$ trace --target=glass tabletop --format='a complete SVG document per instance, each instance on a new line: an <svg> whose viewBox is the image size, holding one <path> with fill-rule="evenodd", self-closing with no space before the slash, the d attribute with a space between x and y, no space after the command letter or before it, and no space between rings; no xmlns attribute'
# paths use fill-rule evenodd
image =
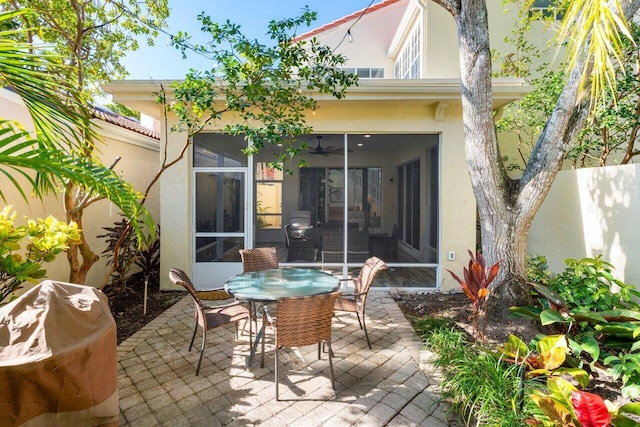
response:
<svg viewBox="0 0 640 427"><path fill-rule="evenodd" d="M338 289L341 281L336 277L324 272L312 269L290 268L283 268L243 273L228 279L224 286L226 291L233 295L236 299L243 300L266 301L275 301L280 298L306 296L332 292Z"/></svg>

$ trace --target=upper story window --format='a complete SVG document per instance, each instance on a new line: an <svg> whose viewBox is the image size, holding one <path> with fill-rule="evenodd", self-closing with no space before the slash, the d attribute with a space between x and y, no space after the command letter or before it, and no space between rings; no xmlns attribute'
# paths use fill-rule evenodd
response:
<svg viewBox="0 0 640 427"><path fill-rule="evenodd" d="M357 75L360 79L380 79L384 78L384 68L359 67L344 67L339 69L346 73L353 74Z"/></svg>
<svg viewBox="0 0 640 427"><path fill-rule="evenodd" d="M422 54L421 25L417 25L411 34L402 50L395 64L395 77L399 79L416 79L421 77L421 58Z"/></svg>
<svg viewBox="0 0 640 427"><path fill-rule="evenodd" d="M534 17L538 19L545 19L552 18L555 20L559 20L563 19L564 15L564 11L559 9L559 4L558 0L534 0L529 11L529 16Z"/></svg>

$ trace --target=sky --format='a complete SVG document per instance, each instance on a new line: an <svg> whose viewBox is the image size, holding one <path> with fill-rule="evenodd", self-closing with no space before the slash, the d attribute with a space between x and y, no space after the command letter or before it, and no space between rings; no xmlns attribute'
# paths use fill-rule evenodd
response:
<svg viewBox="0 0 640 427"><path fill-rule="evenodd" d="M185 31L192 35L194 42L203 42L207 39L195 37L200 35L199 24L197 17L199 13L204 12L216 22L223 22L227 20L240 25L243 33L252 38L265 39L268 21L298 16L305 5L318 13L317 19L309 29L315 28L367 7L372 0L203 0L169 0L170 15L167 32L172 35L180 31ZM209 69L210 61L193 54L188 55L187 59L183 60L180 52L167 44L169 36L162 33L156 40L155 46L150 47L142 40L139 50L128 54L122 62L131 75L126 79L158 80L183 78L190 68ZM373 4L377 3L381 0L373 0ZM306 28L300 32L307 32Z"/></svg>

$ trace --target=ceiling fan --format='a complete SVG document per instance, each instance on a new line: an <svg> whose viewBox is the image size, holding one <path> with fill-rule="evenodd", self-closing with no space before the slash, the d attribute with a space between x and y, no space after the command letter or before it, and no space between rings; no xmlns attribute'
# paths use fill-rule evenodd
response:
<svg viewBox="0 0 640 427"><path fill-rule="evenodd" d="M325 156L333 154L336 155L342 155L345 151L341 148L336 148L332 146L327 146L325 147L321 146L323 137L321 135L317 135L316 138L318 142L317 146L309 151L308 154L313 155L325 155Z"/></svg>

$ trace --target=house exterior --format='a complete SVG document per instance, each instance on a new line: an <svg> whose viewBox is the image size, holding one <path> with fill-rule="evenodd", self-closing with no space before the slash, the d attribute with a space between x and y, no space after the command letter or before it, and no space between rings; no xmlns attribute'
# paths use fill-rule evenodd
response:
<svg viewBox="0 0 640 427"><path fill-rule="evenodd" d="M157 171L159 164L159 137L157 132L144 127L137 122L115 114L103 109L94 109L92 121L102 142L98 144L99 158L105 164L110 165L117 156L121 158L114 169L139 192L143 192ZM26 203L6 177L2 176L0 182L7 204L12 205L17 215L16 222L21 221L24 215L31 218L44 218L51 215L60 220L65 220L62 196L53 194L47 196L41 201L33 197ZM112 227L114 223L122 219L117 208L107 200L101 200L88 207L83 220L83 227L88 243L95 253L100 254L106 247L105 240L96 236L106 234L102 227ZM13 92L6 89L0 89L0 117L20 122L27 130L34 131L33 124L27 109L19 96ZM69 267L65 255L59 255L55 261L44 266L48 279L65 282L69 280ZM102 257L90 270L85 284L98 287L104 283L107 272L107 260ZM156 222L160 223L159 188L151 192L148 200L145 204ZM29 184L21 180L24 189L28 192Z"/></svg>
<svg viewBox="0 0 640 427"><path fill-rule="evenodd" d="M469 179L464 152L457 36L454 21L445 10L427 0L386 0L299 36L299 40L314 37L349 58L344 67L361 76L358 87L350 88L345 99L339 100L318 96L319 109L307 118L315 133L304 137L311 148L304 154L310 166L287 176L265 167L273 148L263 148L259 154L248 158L240 153L243 142L210 129L195 136L189 155L164 173L160 182L160 197L162 238L161 287L169 290L168 270L174 266L190 272L199 287L219 286L231 275L242 271L237 249L275 245L279 249L281 264L317 267L345 273L362 264L362 256L381 255L393 271L391 286L450 291L459 288L444 270L461 271L468 261L467 251L476 249L476 206ZM176 116L165 117L153 94L161 87L168 88L169 81L120 81L106 87L116 100L164 122L161 143L169 159L175 158L185 143L185 135L164 131L176 123ZM488 2L493 48L505 48L503 37L510 32L517 13L505 13L500 2ZM521 79L495 79L493 89L495 110L522 96L528 89ZM302 211L309 215L311 226L302 237L288 233L298 220L292 215ZM338 249L329 245L333 238L331 229L339 229ZM543 42L543 30L532 34Z"/></svg>

